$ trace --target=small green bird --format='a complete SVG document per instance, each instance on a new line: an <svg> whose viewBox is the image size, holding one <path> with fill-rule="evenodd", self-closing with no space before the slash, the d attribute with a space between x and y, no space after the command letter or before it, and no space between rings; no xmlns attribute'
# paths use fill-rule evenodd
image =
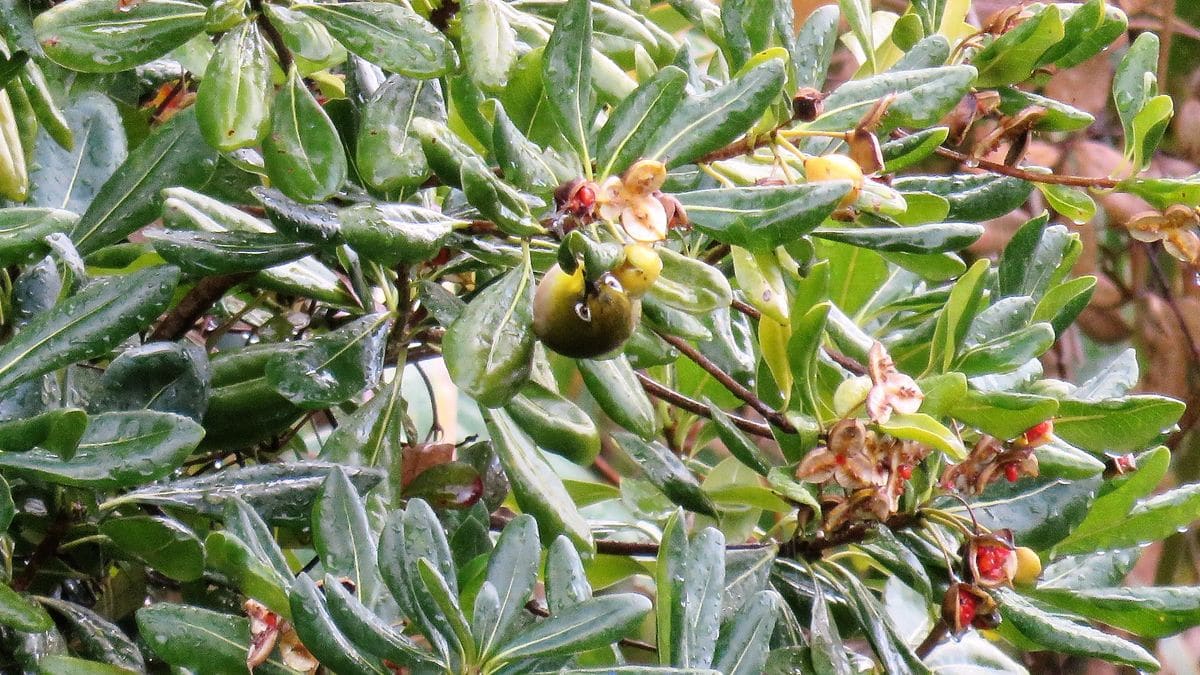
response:
<svg viewBox="0 0 1200 675"><path fill-rule="evenodd" d="M621 346L631 335L640 312L615 276L609 272L602 273L596 281L587 281L582 265L569 275L556 264L544 275L535 292L533 315L533 331L546 347L562 355L574 358L593 358L608 353Z"/></svg>

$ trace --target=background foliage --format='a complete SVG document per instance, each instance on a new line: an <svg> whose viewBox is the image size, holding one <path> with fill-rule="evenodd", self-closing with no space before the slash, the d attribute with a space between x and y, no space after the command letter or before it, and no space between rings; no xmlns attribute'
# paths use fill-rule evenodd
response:
<svg viewBox="0 0 1200 675"><path fill-rule="evenodd" d="M1200 349L1195 264L1200 257L1195 8L1166 3L783 2L779 0L560 0L292 3L257 0L0 0L6 46L0 80L0 523L4 527L0 641L6 671L57 673L188 672L802 672L1042 672L1109 664L1151 671L1195 665L1184 632L1200 623L1193 523L1200 511L1193 427Z"/></svg>

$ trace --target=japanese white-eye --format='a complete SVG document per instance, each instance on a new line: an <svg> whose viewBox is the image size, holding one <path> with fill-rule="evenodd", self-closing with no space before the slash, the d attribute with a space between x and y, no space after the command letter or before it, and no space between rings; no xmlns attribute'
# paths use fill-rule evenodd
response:
<svg viewBox="0 0 1200 675"><path fill-rule="evenodd" d="M533 327L535 333L546 347L562 355L574 358L592 358L611 352L625 342L633 331L638 313L635 306L617 278L610 272L603 273L594 281L586 280L582 265L569 275L558 265L553 265L539 283L534 296Z"/></svg>

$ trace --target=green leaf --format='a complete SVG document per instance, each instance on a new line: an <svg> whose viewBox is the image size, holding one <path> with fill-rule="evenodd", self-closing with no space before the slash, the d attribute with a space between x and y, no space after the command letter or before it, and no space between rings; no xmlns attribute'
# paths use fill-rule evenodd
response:
<svg viewBox="0 0 1200 675"><path fill-rule="evenodd" d="M1037 551L1048 550L1063 539L1083 520L1101 482L1099 477L1068 482L1056 480L1038 479L1021 480L1014 484L997 480L972 504L975 514L982 525L992 529L1004 527L1012 529L1016 541ZM950 505L949 511L962 511L960 506ZM1047 518L1046 514L1054 514L1054 518Z"/></svg>
<svg viewBox="0 0 1200 675"><path fill-rule="evenodd" d="M1015 115L1032 106L1044 109L1044 113L1034 124L1032 128L1037 130L1066 132L1082 130L1090 125L1096 120L1091 114L1057 100L1031 93L1012 87L1001 87L998 91L1000 98L999 110L1006 115ZM1038 188L1055 187L1063 191L1073 191L1065 186L1054 184L1038 183Z"/></svg>
<svg viewBox="0 0 1200 675"><path fill-rule="evenodd" d="M75 141L71 150L67 150L54 143L38 140L33 146L33 160L30 164L30 188L29 205L67 210L78 214L84 212L103 184L126 159L126 141L120 115L112 101L100 93L88 93L74 97L66 107L64 114Z"/></svg>
<svg viewBox="0 0 1200 675"><path fill-rule="evenodd" d="M633 593L619 593L585 600L564 609L518 634L498 649L494 661L501 662L525 658L573 654L608 645L632 632L651 608L651 602L643 595Z"/></svg>
<svg viewBox="0 0 1200 675"><path fill-rule="evenodd" d="M153 245L156 252L169 263L178 266L186 274L198 276L213 276L245 272L258 272L306 257L316 252L317 248L312 244L291 241L277 234L246 232L194 232L175 230L152 230L144 233L145 239Z"/></svg>
<svg viewBox="0 0 1200 675"><path fill-rule="evenodd" d="M334 331L314 338L299 350L275 355L266 365L266 379L281 395L299 406L310 409L321 409L347 400L376 383L382 375L385 342L391 322L391 314L382 312L363 317Z"/></svg>
<svg viewBox="0 0 1200 675"><path fill-rule="evenodd" d="M158 570L168 577L180 581L191 581L200 578L204 570L204 553L202 543L194 533L180 522L163 516L132 516L103 521L99 528L100 534L106 536L119 548Z"/></svg>
<svg viewBox="0 0 1200 675"><path fill-rule="evenodd" d="M84 411L76 408L59 408L29 417L13 419L0 423L0 447L7 452L23 452L37 448L41 448L57 455L65 460L69 460L74 454L87 424L87 416Z"/></svg>
<svg viewBox="0 0 1200 675"><path fill-rule="evenodd" d="M880 251L911 253L931 253L962 250L981 237L984 230L982 226L969 223L935 223L905 227L881 227L847 228L818 227L811 234L816 237Z"/></svg>
<svg viewBox="0 0 1200 675"><path fill-rule="evenodd" d="M114 243L160 216L163 197L160 192L167 187L198 187L208 181L217 166L218 153L203 141L193 109L184 109L151 133L104 183L71 233L71 239L82 256ZM85 137L80 144L90 147Z"/></svg>
<svg viewBox="0 0 1200 675"><path fill-rule="evenodd" d="M135 613L140 634L146 636L146 643L156 656L172 666L203 672L247 673L246 656L250 638L249 620L241 616L226 614L198 607L163 602L140 609ZM256 672L267 672L273 675L292 672L273 659L256 668Z"/></svg>
<svg viewBox="0 0 1200 675"><path fill-rule="evenodd" d="M1056 337L1053 327L1047 323L1035 323L1010 334L970 348L957 359L956 369L969 376L1011 372L1017 369L1046 352L1054 344Z"/></svg>
<svg viewBox="0 0 1200 675"><path fill-rule="evenodd" d="M979 71L975 86L986 87L1021 82L1030 76L1048 50L1063 39L1065 32L1059 9L1056 5L1046 5L1034 16L994 40L972 58L972 62Z"/></svg>
<svg viewBox="0 0 1200 675"><path fill-rule="evenodd" d="M721 633L713 663L714 669L729 675L755 675L762 672L769 653L769 641L777 620L782 599L774 590L763 590L751 597L732 621L731 628Z"/></svg>
<svg viewBox="0 0 1200 675"><path fill-rule="evenodd" d="M516 425L530 437L540 448L559 455L581 465L590 465L599 452L601 444L598 430L590 415L568 399L531 380L521 390L504 408Z"/></svg>
<svg viewBox="0 0 1200 675"><path fill-rule="evenodd" d="M266 2L263 6L266 15L279 31L286 47L291 51L303 74L313 73L341 63L346 60L346 51L339 42L335 41L324 26L312 18L293 9Z"/></svg>
<svg viewBox="0 0 1200 675"><path fill-rule="evenodd" d="M895 72L888 72L861 79L850 80L832 91L824 102L824 113L808 126L813 129L844 131L855 126L879 99L889 95L894 97L882 122L881 131L887 131L901 126L919 128L933 127L956 105L972 86L976 75L975 69L964 64Z"/></svg>
<svg viewBox="0 0 1200 675"><path fill-rule="evenodd" d="M182 463L203 437L203 429L190 419L169 413L148 411L105 413L91 416L73 457L67 461L50 452L38 449L23 453L0 453L0 467L58 484L105 490L130 487L154 481L169 474Z"/></svg>
<svg viewBox="0 0 1200 675"><path fill-rule="evenodd" d="M882 143L880 149L885 161L884 172L894 173L913 165L932 155L935 151L948 138L949 132L948 127L939 126L923 130Z"/></svg>
<svg viewBox="0 0 1200 675"><path fill-rule="evenodd" d="M401 453L405 438L401 377L396 375L393 381L376 392L369 400L350 415L339 418L339 426L329 434L322 446L320 459L355 466L378 467L389 471L387 488L394 496L400 491L400 475L395 469L400 465Z"/></svg>
<svg viewBox="0 0 1200 675"><path fill-rule="evenodd" d="M985 392L969 390L960 398L951 401L947 413L952 417L999 439L1013 439L1031 427L1054 416L1058 409L1058 401L1052 398L1020 393L1002 392Z"/></svg>
<svg viewBox="0 0 1200 675"><path fill-rule="evenodd" d="M266 133L269 117L268 113L272 86L270 76L271 60L255 23L247 22L223 36L205 71L196 99L197 117L201 132L207 142L214 147L226 152L257 144Z"/></svg>
<svg viewBox="0 0 1200 675"><path fill-rule="evenodd" d="M897 628L880 603L858 577L851 574L843 568L839 568L845 581L852 610L865 631L867 639L886 672L923 673L930 672L903 640Z"/></svg>
<svg viewBox="0 0 1200 675"><path fill-rule="evenodd" d="M739 429L722 409L711 401L706 400L714 430L726 449L742 463L756 472L764 476L768 474L771 464L760 448Z"/></svg>
<svg viewBox="0 0 1200 675"><path fill-rule="evenodd" d="M1010 590L1002 589L997 592L1001 616L1005 622L1009 622L1021 635L1044 648L1062 653L1103 659L1133 666L1141 670L1158 671L1159 662L1141 647L1135 644L1056 614L1047 613Z"/></svg>
<svg viewBox="0 0 1200 675"><path fill-rule="evenodd" d="M1035 589L1027 592L1034 599L1058 609L1150 638L1166 637L1200 624L1200 590L1194 587L1118 588L1087 589Z"/></svg>
<svg viewBox="0 0 1200 675"><path fill-rule="evenodd" d="M211 517L221 517L226 503L235 498L242 498L269 523L300 528L308 525L311 506L326 477L337 465L319 462L295 462L266 464L226 470L212 474L177 480L158 485L148 486L121 496L104 504L108 508L130 503L185 509ZM383 480L381 473L374 469L343 467L361 495Z"/></svg>
<svg viewBox="0 0 1200 675"><path fill-rule="evenodd" d="M897 178L892 186L901 193L926 192L944 197L949 201L950 209L946 217L948 221L978 222L1002 216L1020 207L1028 198L1033 189L1033 184L1019 179L991 174L961 174L945 176L910 176Z"/></svg>
<svg viewBox="0 0 1200 675"><path fill-rule="evenodd" d="M7 584L0 584L0 625L25 632L39 633L50 630L54 627L53 620L41 607L13 589Z"/></svg>
<svg viewBox="0 0 1200 675"><path fill-rule="evenodd" d="M620 446L639 464L647 479L674 503L696 513L717 517L717 510L710 497L702 490L696 477L677 456L664 446L654 441L647 441L640 437L631 433L618 431L614 435Z"/></svg>
<svg viewBox="0 0 1200 675"><path fill-rule="evenodd" d="M123 629L95 612L75 603L44 597L38 597L39 602L53 610L64 620L67 635L77 646L74 653L117 667L140 673L146 670L143 655L134 640L127 636Z"/></svg>
<svg viewBox="0 0 1200 675"><path fill-rule="evenodd" d="M37 16L33 23L37 38L47 57L66 68L91 73L112 73L130 69L164 55L203 30L206 9L204 5L183 0L149 0L121 7L105 0L72 0L53 7Z"/></svg>
<svg viewBox="0 0 1200 675"><path fill-rule="evenodd" d="M897 438L917 441L941 451L954 461L961 461L966 458L967 452L962 443L955 434L935 419L923 413L894 415L886 422L880 422L875 425L882 431Z"/></svg>
<svg viewBox="0 0 1200 675"><path fill-rule="evenodd" d="M477 650L469 625L456 596L449 586L446 579L428 559L420 558L417 562L417 570L419 577L427 592L447 622L457 643L456 648L459 649L460 660L466 663L476 662Z"/></svg>
<svg viewBox="0 0 1200 675"><path fill-rule="evenodd" d="M92 411L148 409L178 414L198 420L202 418L211 394L210 380L211 370L207 355L203 348L185 340L178 343L160 342L151 343L125 351L111 362L100 379L98 388L92 395L90 406Z"/></svg>
<svg viewBox="0 0 1200 675"><path fill-rule="evenodd" d="M1083 224L1088 222L1095 216L1096 206L1094 200L1084 191L1065 186L1052 184L1038 183L1037 187L1054 210L1075 224Z"/></svg>
<svg viewBox="0 0 1200 675"><path fill-rule="evenodd" d="M272 611L278 613L285 618L291 618L291 612L288 595L292 579L291 574L281 576L265 561L260 558L248 543L230 531L215 531L209 533L204 542L206 570L223 578L225 583L238 590L243 594L260 602Z"/></svg>
<svg viewBox="0 0 1200 675"><path fill-rule="evenodd" d="M412 135L412 120L416 118L442 119L446 117L445 106L440 88L436 82L392 75L380 86L362 107L355 156L358 173L369 186L382 191L390 191L421 184L429 177L430 171L419 140Z"/></svg>
<svg viewBox="0 0 1200 675"><path fill-rule="evenodd" d="M48 253L49 249L43 239L53 233L64 233L70 231L79 218L69 211L52 208L9 207L0 211L0 264L9 266L22 262L35 255L42 256Z"/></svg>
<svg viewBox="0 0 1200 675"><path fill-rule="evenodd" d="M854 672L836 623L833 619L830 609L830 604L819 583L813 583L815 592L810 625L810 636L809 643L812 655L812 664L815 675L849 675Z"/></svg>
<svg viewBox="0 0 1200 675"><path fill-rule="evenodd" d="M1174 204L1183 204L1195 207L1200 206L1200 180L1191 179L1155 178L1143 178L1136 177L1123 180L1115 187L1118 191L1131 193L1144 199L1154 207L1160 209L1165 209ZM36 184L33 191L36 193Z"/></svg>
<svg viewBox="0 0 1200 675"><path fill-rule="evenodd" d="M367 513L362 499L344 471L339 467L330 472L312 509L312 523L313 543L325 572L352 581L357 596L369 602L374 599L379 582L375 564L377 554L374 531L368 521Z"/></svg>
<svg viewBox="0 0 1200 675"><path fill-rule="evenodd" d="M1159 37L1152 32L1145 32L1138 35L1117 66L1112 83L1113 99L1125 133L1127 150L1130 146L1133 135L1133 123L1136 116L1157 93L1158 85L1156 76L1159 58Z"/></svg>
<svg viewBox="0 0 1200 675"><path fill-rule="evenodd" d="M450 626L419 577L418 560L432 561L451 593L457 594L457 577L451 552L442 527L429 505L421 499L409 500L406 510L393 511L389 516L379 542L379 567L382 578L403 612L421 631L445 661L451 660L450 641L456 638Z"/></svg>
<svg viewBox="0 0 1200 675"><path fill-rule="evenodd" d="M542 71L545 84L553 91L553 95L547 97L550 112L563 135L576 152L583 166L590 166L588 135L593 117L592 66L591 54L593 26L591 0L567 0L558 16L542 57Z"/></svg>
<svg viewBox="0 0 1200 675"><path fill-rule="evenodd" d="M389 71L412 77L426 79L448 74L458 67L457 55L450 41L427 21L407 6L382 2L349 2L334 4L297 4L292 8L319 20L338 41L355 54Z"/></svg>
<svg viewBox="0 0 1200 675"><path fill-rule="evenodd" d="M532 327L533 284L529 267L519 265L477 294L448 329L443 341L443 353L447 368L455 384L483 407L501 407L515 396L528 379L532 365L534 338Z"/></svg>
<svg viewBox="0 0 1200 675"><path fill-rule="evenodd" d="M1054 432L1066 441L1095 453L1136 450L1147 446L1162 433L1176 423L1184 411L1184 403L1166 397L1150 395L1137 395L1120 398L1086 402L1069 399L1061 400Z"/></svg>
<svg viewBox="0 0 1200 675"><path fill-rule="evenodd" d="M724 85L699 96L686 99L674 109L673 113L658 129L646 146L645 155L673 167L688 163L735 140L753 126L768 107L781 93L784 80L784 64L776 59L770 59Z"/></svg>
<svg viewBox="0 0 1200 675"><path fill-rule="evenodd" d="M682 99L687 81L687 73L674 66L666 66L658 71L653 77L643 83L630 95L617 105L598 134L596 144L597 154L601 162L601 177L622 172L641 157L647 144L660 125L665 122Z"/></svg>
<svg viewBox="0 0 1200 675"><path fill-rule="evenodd" d="M523 513L506 525L500 535L487 563L486 583L490 583L497 595L497 614L489 626L474 626L476 631L480 631L483 637L478 646L480 653L486 657L494 646L503 644L514 626L514 621L523 611L534 589L540 557L540 550L537 523L533 517Z"/></svg>
<svg viewBox="0 0 1200 675"><path fill-rule="evenodd" d="M365 606L333 576L326 574L323 588L329 614L339 630L357 646L378 657L390 660L395 663L415 667L431 665L444 668L410 638L394 628Z"/></svg>
<svg viewBox="0 0 1200 675"><path fill-rule="evenodd" d="M240 539L253 554L256 559L275 571L281 588L286 588L294 575L274 537L274 533L253 508L242 499L233 496L226 504L223 515L226 532Z"/></svg>
<svg viewBox="0 0 1200 675"><path fill-rule="evenodd" d="M1138 170L1145 169L1153 158L1174 113L1174 104L1170 96L1164 94L1150 98L1133 118L1130 129L1130 133L1126 138L1126 154L1130 157L1134 168Z"/></svg>
<svg viewBox="0 0 1200 675"><path fill-rule="evenodd" d="M1126 16L1119 7L1112 6L1105 0L1090 0L1068 11L1069 5L1061 5L1064 16L1064 39L1045 53L1041 60L1043 64L1052 62L1061 69L1071 68L1085 61L1110 46L1115 39L1125 33L1128 22Z"/></svg>
<svg viewBox="0 0 1200 675"><path fill-rule="evenodd" d="M815 8L797 34L793 51L795 77L798 87L809 87L820 89L825 81L831 60L837 44L838 28L840 12L836 6L829 5Z"/></svg>
<svg viewBox="0 0 1200 675"><path fill-rule="evenodd" d="M581 171L577 166L566 168L570 160L552 149L545 151L523 135L500 104L495 106L492 142L497 164L507 180L520 187L543 196L550 195L561 183L578 177Z"/></svg>
<svg viewBox="0 0 1200 675"><path fill-rule="evenodd" d="M728 279L715 267L701 260L684 255L665 247L656 249L663 265L659 278L651 288L649 295L654 299L670 307L694 314L701 314L727 308L732 300L732 291Z"/></svg>
<svg viewBox="0 0 1200 675"><path fill-rule="evenodd" d="M930 351L929 370L937 372L946 372L950 370L963 339L972 321L979 310L984 288L984 279L989 267L988 260L978 260L967 272L962 275L954 285L946 305L938 317Z"/></svg>
<svg viewBox="0 0 1200 675"><path fill-rule="evenodd" d="M496 0L464 0L459 15L462 25L462 50L468 74L477 86L486 91L503 89L516 62L518 55L516 31L504 12L503 5Z"/></svg>
<svg viewBox="0 0 1200 675"><path fill-rule="evenodd" d="M689 541L682 563L683 577L676 601L682 604L681 624L672 645L670 657L673 666L688 668L706 668L712 666L720 625L720 613L725 585L724 535L713 527L706 527Z"/></svg>
<svg viewBox="0 0 1200 675"><path fill-rule="evenodd" d="M454 228L468 225L465 221L446 216L440 212L408 204L374 203L362 203L341 210L342 234L350 245L363 256L390 267L400 264L416 264L434 257L442 247Z"/></svg>
<svg viewBox="0 0 1200 675"><path fill-rule="evenodd" d="M270 130L263 143L263 156L266 172L276 186L286 195L300 202L316 202L325 200L334 194L346 180L348 169L345 153L336 128L326 113L305 85L297 70L293 67L287 81L277 94L273 105ZM322 5L322 7L342 7L350 5ZM399 10L400 6L388 5Z"/></svg>
<svg viewBox="0 0 1200 675"><path fill-rule="evenodd" d="M592 589L587 579L582 560L569 539L564 536L559 536L548 549L544 574L546 603L552 615L592 597Z"/></svg>
<svg viewBox="0 0 1200 675"><path fill-rule="evenodd" d="M485 420L497 454L511 485L515 499L522 512L531 515L536 519L542 542L552 542L560 535L567 535L580 550L592 551L593 545L590 528L563 485L562 480L527 436L518 429L512 419L503 410L493 410L485 412Z"/></svg>
<svg viewBox="0 0 1200 675"><path fill-rule="evenodd" d="M387 672L376 659L361 652L334 624L320 591L307 573L297 576L290 595L293 625L297 634L314 657L327 667L340 674L353 675L383 675Z"/></svg>
<svg viewBox="0 0 1200 675"><path fill-rule="evenodd" d="M724 243L757 251L774 249L813 231L833 212L850 187L848 180L773 187L754 187L720 188L681 193L676 196L684 206L693 225L702 232Z"/></svg>

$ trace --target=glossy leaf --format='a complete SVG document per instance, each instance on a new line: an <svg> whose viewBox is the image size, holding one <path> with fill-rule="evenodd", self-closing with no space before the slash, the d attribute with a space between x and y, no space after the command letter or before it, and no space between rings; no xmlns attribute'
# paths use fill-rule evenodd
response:
<svg viewBox="0 0 1200 675"><path fill-rule="evenodd" d="M673 167L688 163L737 139L753 125L782 90L784 78L784 67L781 61L771 59L757 66L734 80L703 95L686 99L658 129L646 146L645 155Z"/></svg>
<svg viewBox="0 0 1200 675"><path fill-rule="evenodd" d="M542 449L562 456L580 465L588 465L599 453L601 444L598 430L591 417L571 401L536 382L529 381L505 407L506 411L519 428L523 431Z"/></svg>
<svg viewBox="0 0 1200 675"><path fill-rule="evenodd" d="M210 384L211 370L207 355L203 349L189 342L177 343L158 342L148 344L125 351L110 363L100 380L98 391L92 396L91 407L92 411L145 409L174 413L199 420L207 408L211 390Z"/></svg>
<svg viewBox="0 0 1200 675"><path fill-rule="evenodd" d="M72 0L36 16L33 26L39 42L48 57L66 68L90 73L108 73L126 70L166 54L200 32L204 25L206 6L184 0L148 0L133 5L119 6L105 0Z"/></svg>
<svg viewBox="0 0 1200 675"><path fill-rule="evenodd" d="M205 143L192 110L183 110L159 127L144 141L129 153L128 157L104 183L71 233L71 239L81 254L87 254L119 241L132 232L149 223L160 215L162 202L161 190L167 187L198 187L209 179L217 165L218 153Z"/></svg>
<svg viewBox="0 0 1200 675"><path fill-rule="evenodd" d="M518 392L528 378L532 362L534 339L532 327L533 282L528 268L517 266L478 294L448 328L443 343L443 351L450 374L457 386L470 395L481 405L491 407L503 406Z"/></svg>
<svg viewBox="0 0 1200 675"><path fill-rule="evenodd" d="M537 656L568 655L609 644L632 631L651 608L651 602L640 594L622 593L587 599L563 610L515 636L498 650L495 660L512 660Z"/></svg>
<svg viewBox="0 0 1200 675"><path fill-rule="evenodd" d="M1087 402L1066 399L1060 402L1059 414L1055 422L1055 432L1066 441L1096 453L1108 451L1126 451L1145 447L1178 420L1185 408L1181 402L1165 397L1149 395L1138 395L1120 398Z"/></svg>
<svg viewBox="0 0 1200 675"><path fill-rule="evenodd" d="M328 573L351 580L358 596L373 601L378 584L378 574L373 563L377 557L375 534L368 520L366 509L360 496L344 471L336 467L326 478L312 511L313 545L321 559L322 568Z"/></svg>
<svg viewBox="0 0 1200 675"><path fill-rule="evenodd" d="M430 259L439 251L455 227L465 226L468 222L448 217L439 212L411 205L377 203L373 204L359 204L342 210L340 214L342 222L341 231L347 242L365 257L391 267L401 263L414 264Z"/></svg>
<svg viewBox="0 0 1200 675"><path fill-rule="evenodd" d="M1046 612L1011 591L1001 590L998 597L1001 616L1023 635L1038 645L1064 653L1102 658L1130 665L1140 669L1153 671L1159 668L1159 662L1141 647L1135 644L1056 614Z"/></svg>
<svg viewBox="0 0 1200 675"><path fill-rule="evenodd" d="M177 266L185 273L198 276L214 276L246 272L258 272L309 256L317 250L315 246L301 242L292 242L276 234L241 232L191 232L175 230L146 231L145 237L166 261Z"/></svg>
<svg viewBox="0 0 1200 675"><path fill-rule="evenodd" d="M202 543L194 533L180 522L162 516L132 516L124 518L106 520L100 524L100 533L106 536L120 549L132 555L171 578L180 581L191 581L199 578L204 571L204 553Z"/></svg>
<svg viewBox="0 0 1200 675"><path fill-rule="evenodd" d="M978 70L977 86L985 87L1019 82L1029 77L1040 62L1046 51L1062 40L1065 34L1063 23L1058 7L1054 5L1046 5L1032 18L1024 22L996 39L974 56L972 63Z"/></svg>
<svg viewBox="0 0 1200 675"><path fill-rule="evenodd" d="M458 67L458 58L449 40L423 18L406 6L380 2L349 2L337 4L298 4L293 8L318 20L351 52L390 71L411 77L430 78L447 74Z"/></svg>
<svg viewBox="0 0 1200 675"><path fill-rule="evenodd" d="M641 466L646 478L673 502L693 512L716 517L716 509L708 495L704 493L695 477L677 456L664 446L654 441L647 442L640 437L626 432L617 432L615 437L623 449Z"/></svg>
<svg viewBox="0 0 1200 675"><path fill-rule="evenodd" d="M297 71L292 69L287 82L279 91L273 103L269 133L263 142L263 156L266 170L276 186L289 197L304 202L322 201L334 194L345 182L348 170L345 154L336 129L325 112L304 84Z"/></svg>
<svg viewBox="0 0 1200 675"><path fill-rule="evenodd" d="M270 523L301 527L307 524L309 510L325 479L336 465L319 462L296 462L259 465L177 480L132 491L105 504L110 507L125 503L146 504L184 509L212 517L221 517L226 504L235 498L241 498ZM378 484L383 477L377 470L351 467L342 467L361 494Z"/></svg>
<svg viewBox="0 0 1200 675"><path fill-rule="evenodd" d="M363 317L335 331L316 337L298 351L275 356L266 364L266 376L269 383L282 395L299 406L314 409L323 408L347 400L378 381L382 374L385 341L392 318L386 313L377 313Z"/></svg>
<svg viewBox="0 0 1200 675"><path fill-rule="evenodd" d="M730 629L722 634L716 648L716 656L713 665L716 670L731 675L749 675L762 672L769 653L769 641L775 626L782 599L775 591L764 590L753 596L736 616Z"/></svg>
<svg viewBox="0 0 1200 675"><path fill-rule="evenodd" d="M594 548L590 528L570 497L557 474L527 436L517 428L514 422L503 410L492 410L485 418L497 454L511 485L515 499L522 512L535 517L542 542L552 542L560 535L567 535L580 550L589 551Z"/></svg>
<svg viewBox="0 0 1200 675"><path fill-rule="evenodd" d="M41 448L68 460L73 456L87 424L87 416L84 411L76 408L59 408L29 417L0 422L0 448L7 452L22 452L36 448Z"/></svg>
<svg viewBox="0 0 1200 675"><path fill-rule="evenodd" d="M907 253L932 253L961 250L977 240L983 233L982 226L966 223L940 223L907 227L895 227L839 228L821 227L813 230L813 236L874 250Z"/></svg>
<svg viewBox="0 0 1200 675"><path fill-rule="evenodd" d="M41 632L49 630L54 626L52 619L41 607L13 589L7 584L0 584L0 624L10 628L26 632Z"/></svg>
<svg viewBox="0 0 1200 675"><path fill-rule="evenodd" d="M362 108L360 125L355 154L358 172L366 183L377 190L389 191L422 183L430 173L420 141L411 134L411 121L417 117L440 119L446 116L441 90L436 82L392 75L375 91Z"/></svg>
<svg viewBox="0 0 1200 675"><path fill-rule="evenodd" d="M202 671L212 670L231 673L248 673L245 660L250 637L249 620L241 616L226 614L198 607L168 603L158 603L138 610L136 615L138 628L147 637L146 644L159 658L173 666ZM255 672L266 672L275 675L290 672L281 662L272 659L257 668Z"/></svg>
<svg viewBox="0 0 1200 675"><path fill-rule="evenodd" d="M211 146L226 152L257 144L265 135L269 120L269 106L272 89L270 74L271 63L266 48L255 23L247 22L224 35L218 44L214 56L209 62L197 94L197 119L202 136Z"/></svg>
<svg viewBox="0 0 1200 675"><path fill-rule="evenodd" d="M597 154L602 164L601 175L620 173L641 157L648 142L659 126L666 121L682 98L687 78L686 73L673 66L667 66L658 71L655 76L642 84L613 110L605 124L599 132L596 140Z"/></svg>
<svg viewBox="0 0 1200 675"><path fill-rule="evenodd" d="M70 460L64 460L49 451L34 450L24 453L0 453L0 467L55 483L104 490L136 486L162 478L175 469L199 443L204 434L202 428L190 419L169 413L139 411L106 413L91 416L74 454Z"/></svg>
<svg viewBox="0 0 1200 675"><path fill-rule="evenodd" d="M569 144L574 148L583 164L590 165L588 135L593 114L592 69L592 3L588 0L567 0L555 23L542 58L543 77L546 85L555 92L547 98L553 118Z"/></svg>
<svg viewBox="0 0 1200 675"><path fill-rule="evenodd" d="M833 181L777 187L721 188L682 193L678 197L696 228L721 242L753 250L768 250L792 241L816 229L834 210L850 187L849 182Z"/></svg>
<svg viewBox="0 0 1200 675"><path fill-rule="evenodd" d="M297 634L315 658L337 672L352 675L366 674L381 675L387 672L374 658L364 654L339 630L332 620L319 589L307 574L302 574L297 577L290 596L293 621Z"/></svg>

